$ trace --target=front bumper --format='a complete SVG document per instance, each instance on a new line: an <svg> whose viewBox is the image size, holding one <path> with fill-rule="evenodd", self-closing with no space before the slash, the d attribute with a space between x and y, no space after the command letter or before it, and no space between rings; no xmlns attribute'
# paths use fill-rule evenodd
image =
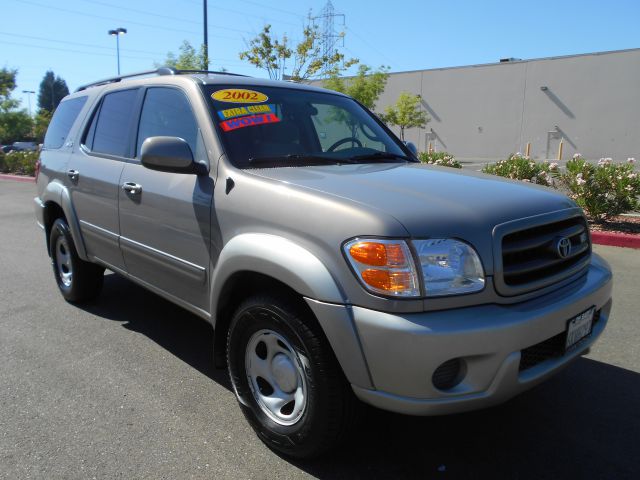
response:
<svg viewBox="0 0 640 480"><path fill-rule="evenodd" d="M611 310L612 277L608 264L594 253L589 269L584 276L552 293L519 303L507 305L494 304L414 314L389 314L353 306L353 317L374 389L353 385L354 392L361 400L380 408L401 413L417 415L440 415L482 408L500 403L537 384L558 371L589 348L604 330ZM568 320L594 306L599 312L599 319L594 323L591 335L582 341L573 349L563 355L545 359L531 368L520 369L521 351L561 334L566 330ZM447 390L440 390L432 384L434 370L443 363L456 358L463 359L462 382Z"/></svg>

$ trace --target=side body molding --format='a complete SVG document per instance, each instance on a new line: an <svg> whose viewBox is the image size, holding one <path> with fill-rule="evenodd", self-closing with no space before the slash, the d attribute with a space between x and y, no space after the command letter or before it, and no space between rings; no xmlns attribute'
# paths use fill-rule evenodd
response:
<svg viewBox="0 0 640 480"><path fill-rule="evenodd" d="M40 198L42 204L46 207L49 202L55 203L61 207L67 220L76 248L79 257L83 260L88 261L85 246L76 212L73 206L70 194L67 188L56 180L48 183ZM47 243L48 246L48 238Z"/></svg>

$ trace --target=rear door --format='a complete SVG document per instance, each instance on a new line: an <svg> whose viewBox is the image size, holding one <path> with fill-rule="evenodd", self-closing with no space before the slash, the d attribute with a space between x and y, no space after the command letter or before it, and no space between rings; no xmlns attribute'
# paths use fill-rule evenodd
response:
<svg viewBox="0 0 640 480"><path fill-rule="evenodd" d="M189 145L196 160L209 164L194 112L186 95L180 88L164 87L147 87L140 115L136 145L136 161L125 165L121 178L121 186L133 184L138 187L133 192L119 188L120 244L128 273L151 286L161 290L195 307L208 311L208 274L211 251L210 231L213 188L213 180L207 175L198 175L170 173L150 170L142 166L138 160L141 145L146 138L156 136L171 136L183 138Z"/></svg>
<svg viewBox="0 0 640 480"><path fill-rule="evenodd" d="M135 88L110 92L102 97L81 140L81 146L70 159L68 165L68 174L71 180L71 195L80 223L81 229L89 257L100 261L116 269L124 270L124 262L119 247L118 195L120 177L126 162L131 161L135 131L135 113L142 89Z"/></svg>

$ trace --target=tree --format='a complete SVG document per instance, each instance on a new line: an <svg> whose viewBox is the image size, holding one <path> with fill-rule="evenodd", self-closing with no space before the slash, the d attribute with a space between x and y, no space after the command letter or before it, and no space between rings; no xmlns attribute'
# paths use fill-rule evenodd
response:
<svg viewBox="0 0 640 480"><path fill-rule="evenodd" d="M55 75L52 70L47 71L40 84L37 100L38 108L41 110L46 110L53 113L63 98L70 93L65 80L60 77Z"/></svg>
<svg viewBox="0 0 640 480"><path fill-rule="evenodd" d="M45 134L51 120L52 114L47 110L42 109L38 112L33 121L34 125L34 137L38 143L43 143Z"/></svg>
<svg viewBox="0 0 640 480"><path fill-rule="evenodd" d="M179 49L179 53L177 56L172 52L168 52L167 56L162 64L156 64L156 67L160 67L165 66L175 68L181 70L197 70L206 69L205 64L205 57L204 46L201 47L199 52L185 39Z"/></svg>
<svg viewBox="0 0 640 480"><path fill-rule="evenodd" d="M16 80L17 70L13 70L6 68L0 69L0 140L5 143L10 143L28 138L32 128L32 120L25 109L19 110L20 101L11 98L11 93L16 87Z"/></svg>
<svg viewBox="0 0 640 480"><path fill-rule="evenodd" d="M246 51L240 52L239 57L256 67L267 71L269 78L277 80L285 78L288 70L288 79L299 82L306 81L322 75L330 76L337 75L359 61L353 58L345 60L344 54L337 51L328 53L323 51L320 32L317 26L308 25L303 28L303 39L295 46L290 45L290 41L285 34L280 40L271 32L271 25L265 25L260 33L248 43ZM291 58L293 63L287 70L287 62Z"/></svg>
<svg viewBox="0 0 640 480"><path fill-rule="evenodd" d="M384 122L390 125L399 126L401 133L401 140L404 140L404 131L408 128L424 128L429 119L427 113L420 109L420 101L421 97L407 92L401 92L395 104L386 108L384 114L380 116Z"/></svg>
<svg viewBox="0 0 640 480"><path fill-rule="evenodd" d="M389 74L388 73L389 67L382 66L376 71L372 73L371 67L364 65L359 65L358 72L356 76L349 78L344 78L334 74L323 82L323 87L343 93L352 97L371 110L375 110L375 105L380 95L384 91Z"/></svg>

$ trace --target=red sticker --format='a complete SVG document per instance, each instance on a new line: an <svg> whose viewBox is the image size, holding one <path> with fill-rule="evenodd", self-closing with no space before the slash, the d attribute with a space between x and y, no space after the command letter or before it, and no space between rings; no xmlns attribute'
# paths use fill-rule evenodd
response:
<svg viewBox="0 0 640 480"><path fill-rule="evenodd" d="M276 123L281 121L274 113L267 113L265 114L253 115L231 119L221 122L220 123L221 128L226 132L241 128L269 123Z"/></svg>

